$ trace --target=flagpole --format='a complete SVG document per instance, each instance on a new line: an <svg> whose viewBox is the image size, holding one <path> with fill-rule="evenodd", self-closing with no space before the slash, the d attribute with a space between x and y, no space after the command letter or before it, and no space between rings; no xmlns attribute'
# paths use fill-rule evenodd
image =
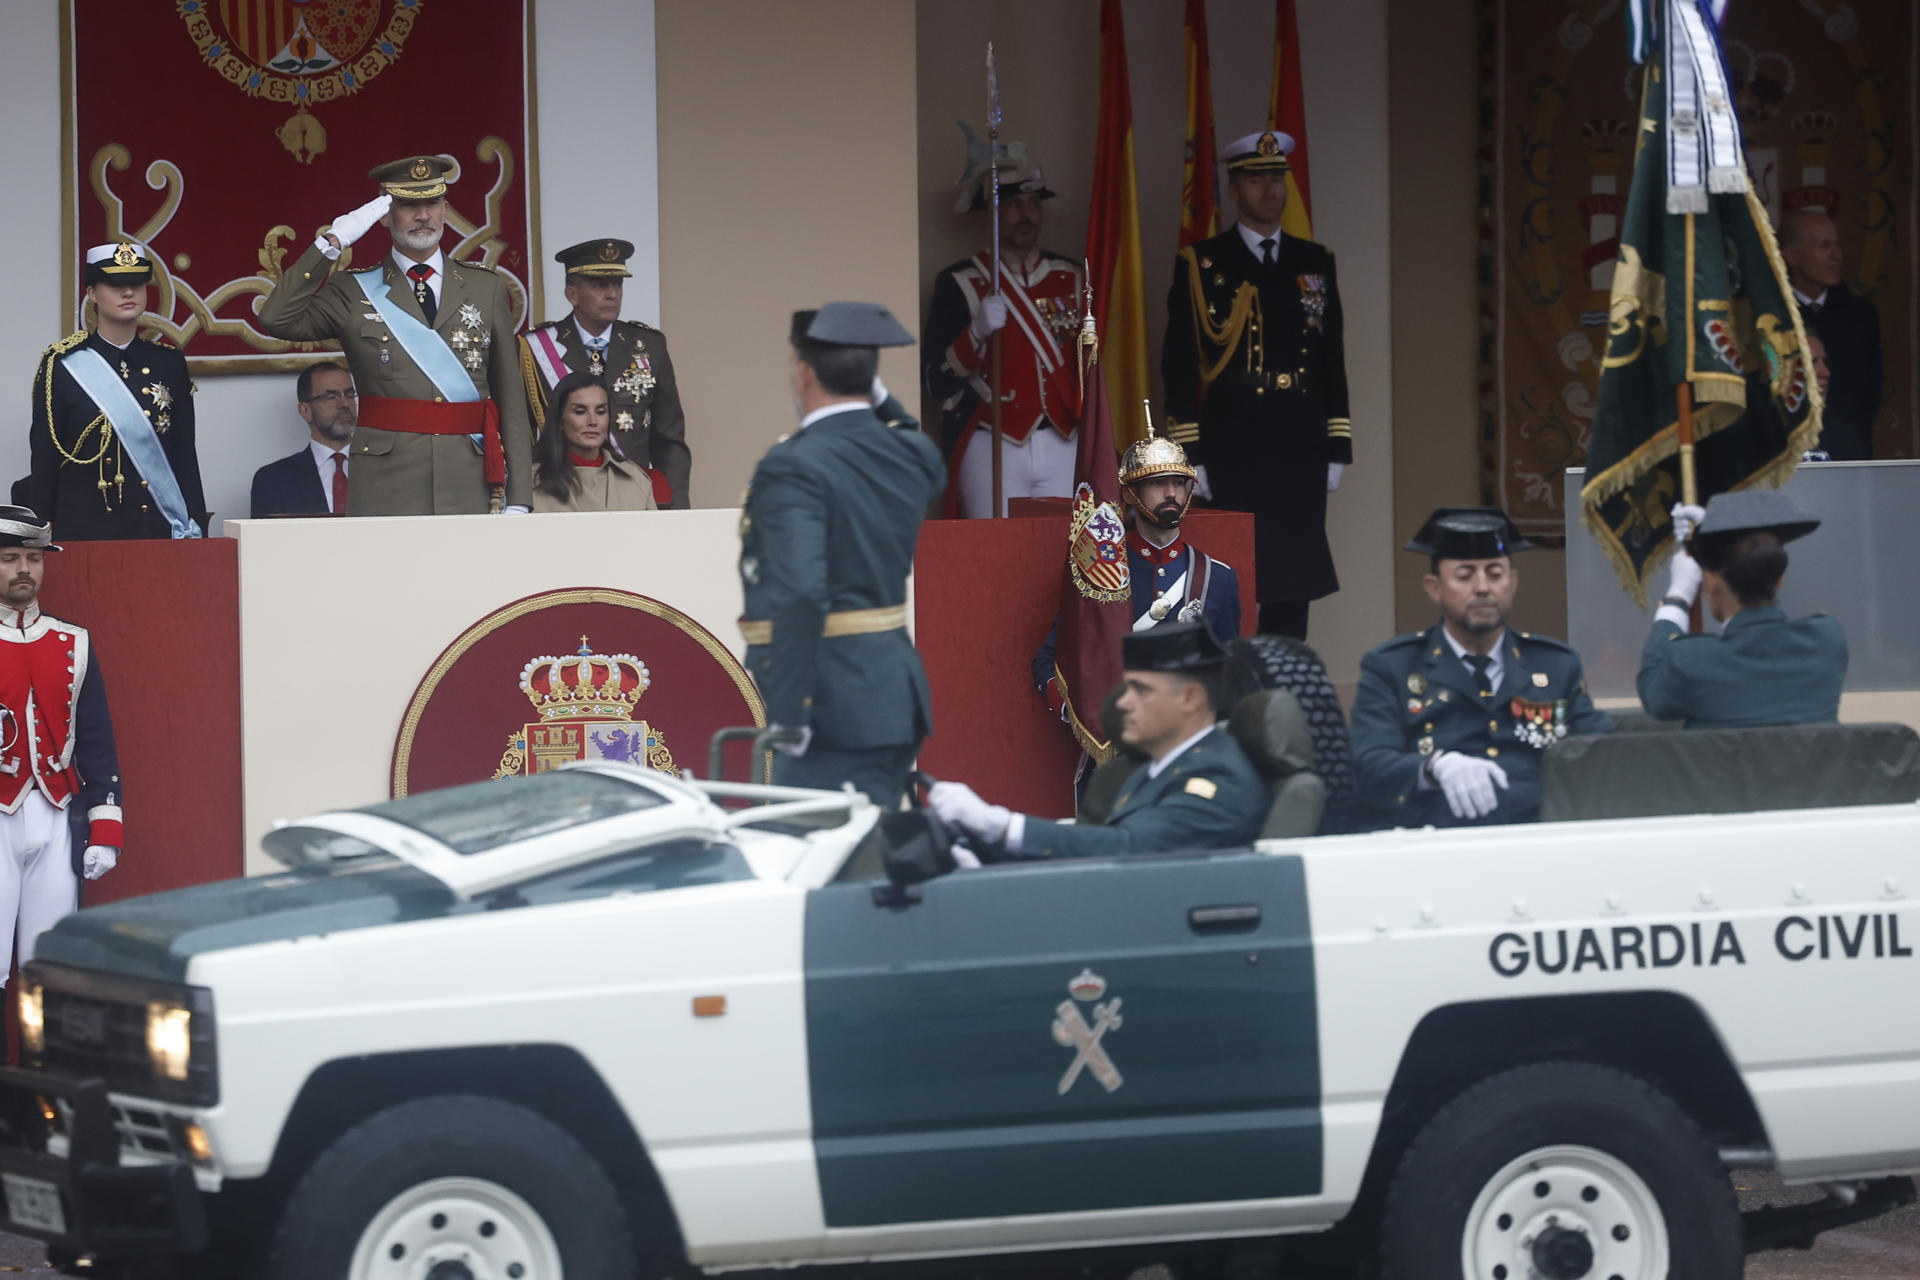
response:
<svg viewBox="0 0 1920 1280"><path fill-rule="evenodd" d="M1684 379L1676 385L1677 437L1682 503L1688 506L1696 506L1698 493L1696 480L1693 411L1690 380ZM1702 626L1701 602L1697 593L1689 608L1689 633L1698 633Z"/></svg>
<svg viewBox="0 0 1920 1280"><path fill-rule="evenodd" d="M993 294L997 297L1001 294L1000 193L997 137L1002 118L993 48L990 40L987 47L988 116L990 170L990 204L993 281ZM991 396L990 420L992 452L991 467L991 497L993 513L996 518L1004 515L1003 502L1003 353L1002 330L995 330L990 338L990 371L989 384Z"/></svg>

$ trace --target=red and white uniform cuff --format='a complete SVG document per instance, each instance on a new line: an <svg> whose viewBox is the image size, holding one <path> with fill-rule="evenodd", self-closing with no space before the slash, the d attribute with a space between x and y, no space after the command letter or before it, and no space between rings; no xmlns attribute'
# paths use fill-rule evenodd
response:
<svg viewBox="0 0 1920 1280"><path fill-rule="evenodd" d="M88 811L89 829L89 846L103 846L119 849L124 847L123 825L120 806L111 805L92 806Z"/></svg>

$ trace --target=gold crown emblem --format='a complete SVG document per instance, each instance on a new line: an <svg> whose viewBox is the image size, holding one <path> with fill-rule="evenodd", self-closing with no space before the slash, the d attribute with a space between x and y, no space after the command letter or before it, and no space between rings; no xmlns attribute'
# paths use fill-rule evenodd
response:
<svg viewBox="0 0 1920 1280"><path fill-rule="evenodd" d="M409 170L410 176L417 180L423 180L432 175L432 167L425 157L415 159Z"/></svg>
<svg viewBox="0 0 1920 1280"><path fill-rule="evenodd" d="M564 657L548 655L535 658L525 665L519 685L543 721L562 719L602 718L625 720L650 684L650 674L645 664L631 654L595 655L583 634L577 653Z"/></svg>
<svg viewBox="0 0 1920 1280"><path fill-rule="evenodd" d="M137 265L139 260L138 250L130 243L122 242L116 246L113 255L115 266L128 267Z"/></svg>
<svg viewBox="0 0 1920 1280"><path fill-rule="evenodd" d="M1278 156L1281 151L1279 142L1275 134L1271 132L1266 132L1260 138L1256 146L1256 150L1259 155L1267 157Z"/></svg>

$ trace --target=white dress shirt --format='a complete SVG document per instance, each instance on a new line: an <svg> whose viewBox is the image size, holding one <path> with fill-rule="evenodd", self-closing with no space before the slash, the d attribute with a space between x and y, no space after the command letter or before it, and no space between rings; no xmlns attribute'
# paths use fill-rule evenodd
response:
<svg viewBox="0 0 1920 1280"><path fill-rule="evenodd" d="M331 504L331 482L334 471L333 457L337 453L341 455L341 460L350 481L351 468L347 453L347 446L343 445L337 449L310 438L309 445L323 487Z"/></svg>
<svg viewBox="0 0 1920 1280"><path fill-rule="evenodd" d="M1497 693L1502 686L1504 675L1504 627L1486 656L1492 660L1486 673L1493 690ZM1456 656L1471 673L1473 667L1466 661L1469 651L1455 639L1450 631L1443 625L1441 629L1446 642Z"/></svg>
<svg viewBox="0 0 1920 1280"><path fill-rule="evenodd" d="M1277 263L1281 244L1282 233L1281 229L1275 229L1269 237L1251 228L1244 223L1235 223L1236 229L1257 261L1265 261L1265 251L1262 247L1261 241L1270 237L1273 241L1273 253Z"/></svg>
<svg viewBox="0 0 1920 1280"><path fill-rule="evenodd" d="M1215 724L1208 726L1176 746L1165 755L1147 765L1149 779L1156 778L1180 756L1195 745L1208 734L1213 732L1219 727Z"/></svg>
<svg viewBox="0 0 1920 1280"><path fill-rule="evenodd" d="M849 399L828 404L805 415L800 421L799 426L801 430L826 417L861 409L869 409L873 407L868 401Z"/></svg>
<svg viewBox="0 0 1920 1280"><path fill-rule="evenodd" d="M1794 287L1792 291L1797 302L1803 308L1810 305L1819 306L1825 306L1829 290L1823 290L1819 297L1810 297Z"/></svg>
<svg viewBox="0 0 1920 1280"><path fill-rule="evenodd" d="M609 349L613 324L609 324L604 332L597 334L590 334L581 326L577 313L573 317L574 326L583 343L591 349L593 343L597 340L603 343L602 350Z"/></svg>
<svg viewBox="0 0 1920 1280"><path fill-rule="evenodd" d="M437 308L442 298L442 286L444 275L444 255L437 248L434 253L424 264L432 269L432 274L427 281ZM392 259L403 276L417 264L411 259L404 256L397 248L391 251ZM407 286L411 291L412 281L408 278Z"/></svg>

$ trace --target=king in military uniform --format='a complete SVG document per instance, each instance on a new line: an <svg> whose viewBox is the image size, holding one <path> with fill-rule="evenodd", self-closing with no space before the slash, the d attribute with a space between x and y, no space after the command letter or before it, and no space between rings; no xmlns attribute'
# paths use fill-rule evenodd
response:
<svg viewBox="0 0 1920 1280"><path fill-rule="evenodd" d="M544 428L553 390L568 373L589 373L601 378L609 391L612 426L611 443L616 453L646 469L652 478L658 507L684 509L689 506L690 452L685 441L684 415L664 334L652 326L619 318L634 245L624 240L605 238L578 243L554 254L566 272L565 295L572 309L569 316L532 329L520 341L520 360L534 432Z"/></svg>
<svg viewBox="0 0 1920 1280"><path fill-rule="evenodd" d="M1512 630L1507 625L1519 581L1510 556L1529 547L1502 510L1444 508L1435 512L1405 549L1430 557L1425 592L1441 611L1441 621L1427 631L1403 635L1365 654L1351 718L1360 802L1376 825L1415 827L1526 822L1538 819L1540 762L1543 753L1567 735L1610 732L1614 719L1591 703L1579 656L1562 641Z"/></svg>
<svg viewBox="0 0 1920 1280"><path fill-rule="evenodd" d="M258 312L263 330L294 341L337 340L360 393L359 422L352 439L347 515L477 514L493 510L529 510L531 498L530 430L526 397L516 358L514 305L506 282L489 267L446 259L440 247L446 219L449 162L437 156L418 156L377 167L369 174L382 188L379 197L341 217L280 276ZM377 222L389 227L392 253L365 270L329 273L332 263Z"/></svg>
<svg viewBox="0 0 1920 1280"><path fill-rule="evenodd" d="M877 378L878 347L911 345L912 338L884 306L860 303L829 303L816 311L796 312L792 328L792 388L802 415L799 429L776 444L759 462L743 504L739 570L744 594L746 663L765 701L770 726L797 731L798 742L783 747L772 777L777 784L835 789L849 782L885 809L898 807L912 762L932 726L929 685L907 629L907 585L923 514L944 485L944 469L935 447Z"/></svg>
<svg viewBox="0 0 1920 1280"><path fill-rule="evenodd" d="M198 538L209 526L196 452L193 388L182 352L168 344L139 337L136 324L146 309L152 264L145 246L124 242L94 247L85 254L84 282L98 318L95 330L77 332L48 348L42 355L33 385L30 439L31 471L22 496L68 540Z"/></svg>
<svg viewBox="0 0 1920 1280"><path fill-rule="evenodd" d="M1162 359L1169 435L1184 446L1199 473L1199 495L1222 508L1253 512L1256 518L1256 598L1260 607L1259 631L1305 639L1309 602L1337 591L1338 582L1325 531L1327 499L1353 458L1340 298L1332 253L1317 244L1281 232L1292 138L1269 131L1241 139L1223 152L1240 222L1220 235L1182 249L1176 259Z"/></svg>

